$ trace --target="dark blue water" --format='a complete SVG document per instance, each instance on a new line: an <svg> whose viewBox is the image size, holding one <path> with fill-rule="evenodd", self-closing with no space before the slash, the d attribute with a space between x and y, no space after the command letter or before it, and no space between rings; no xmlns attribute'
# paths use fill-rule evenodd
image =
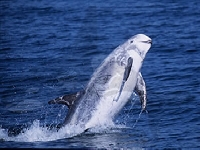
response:
<svg viewBox="0 0 200 150"><path fill-rule="evenodd" d="M0 147L37 148L115 148L162 149L166 148L187 149L196 149L200 148L200 53L200 4L198 0L190 1L162 1L154 0L150 1L112 0L104 2L100 1L87 1L59 0L55 1L35 0L2 0L0 4L0 123ZM66 138L57 131L57 125L63 122L68 109L64 106L58 105L47 105L48 101L56 97L83 89L89 80L94 70L109 53L129 38L137 33L143 33L153 38L153 44L145 59L142 69L142 73L146 83L148 100L147 104L148 114L142 113L137 123L140 110L140 104L137 97L128 104L116 119L116 124L124 126L114 129L85 133L74 137Z"/></svg>

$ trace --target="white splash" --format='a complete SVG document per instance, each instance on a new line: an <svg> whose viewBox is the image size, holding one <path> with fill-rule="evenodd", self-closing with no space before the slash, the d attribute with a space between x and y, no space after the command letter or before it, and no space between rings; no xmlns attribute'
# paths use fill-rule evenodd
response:
<svg viewBox="0 0 200 150"><path fill-rule="evenodd" d="M6 129L0 128L0 140L7 141L27 142L46 141L52 141L60 139L68 138L73 137L80 134L84 132L84 129L79 126L71 125L72 126L67 125L63 127L58 130L56 128L52 129L48 129L48 127L44 127L40 126L40 122L39 120L35 120L32 125L28 128L25 129L20 133L16 136L8 136L8 129ZM111 128L114 129L125 128L125 127L120 125L116 125L113 123L111 124L109 124L101 126L96 126L96 127L89 130L89 132L96 133L105 133L109 132Z"/></svg>
<svg viewBox="0 0 200 150"><path fill-rule="evenodd" d="M0 138L1 140L10 141L30 142L41 141L51 141L66 138L72 137L77 135L83 132L83 129L79 128L81 127L73 126L66 126L62 128L60 128L57 132L57 129L53 129L49 130L48 127L42 127L40 126L40 122L39 120L35 120L31 126L29 127L31 128L24 129L19 135L11 137L8 136L8 131L5 129L0 128Z"/></svg>

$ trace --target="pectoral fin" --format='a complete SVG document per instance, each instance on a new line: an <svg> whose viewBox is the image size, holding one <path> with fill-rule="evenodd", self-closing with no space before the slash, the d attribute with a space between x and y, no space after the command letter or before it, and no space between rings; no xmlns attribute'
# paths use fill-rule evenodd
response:
<svg viewBox="0 0 200 150"><path fill-rule="evenodd" d="M117 96L114 100L115 101L117 101L119 98L124 87L124 85L128 78L130 74L132 65L133 63L133 59L130 57L129 57L127 62L127 66L125 68L123 79L119 92Z"/></svg>
<svg viewBox="0 0 200 150"><path fill-rule="evenodd" d="M58 97L53 100L51 100L47 103L50 104L63 104L68 106L69 109L72 105L73 105L75 100L79 99L84 92L80 91L82 92L78 92L74 94L66 95L59 97Z"/></svg>
<svg viewBox="0 0 200 150"><path fill-rule="evenodd" d="M125 69L123 80L125 82L126 82L130 74L131 69L133 61L133 60L130 56L128 59L127 65Z"/></svg>
<svg viewBox="0 0 200 150"><path fill-rule="evenodd" d="M145 110L146 108L147 99L146 96L147 92L146 94L146 86L143 78L141 73L139 72L137 80L137 83L135 89L137 93L139 96L141 103L142 110Z"/></svg>

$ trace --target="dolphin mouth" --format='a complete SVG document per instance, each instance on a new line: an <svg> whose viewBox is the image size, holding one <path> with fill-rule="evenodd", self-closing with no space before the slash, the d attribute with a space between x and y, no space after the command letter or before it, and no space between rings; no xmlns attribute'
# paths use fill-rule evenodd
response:
<svg viewBox="0 0 200 150"><path fill-rule="evenodd" d="M143 43L152 44L152 40L147 40L149 41L142 41Z"/></svg>

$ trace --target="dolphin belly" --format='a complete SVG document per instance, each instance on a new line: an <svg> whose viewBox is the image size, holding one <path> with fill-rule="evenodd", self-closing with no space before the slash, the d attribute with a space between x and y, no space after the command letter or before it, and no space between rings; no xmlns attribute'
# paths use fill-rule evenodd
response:
<svg viewBox="0 0 200 150"><path fill-rule="evenodd" d="M136 86L138 73L142 64L142 60L140 56L136 53L135 54L134 52L129 54L129 56L134 56L133 63L129 77L125 83L121 93L117 101L114 99L118 96L121 89L121 85L123 81L123 79L124 67L119 67L118 65L118 69L115 70L115 75L111 78L107 84L107 89L105 89L102 96L99 100L99 102L89 121L88 122L85 127L90 128L98 124L103 124L114 118L116 114L118 114L122 108L123 108L130 98Z"/></svg>
<svg viewBox="0 0 200 150"><path fill-rule="evenodd" d="M90 120L95 117L95 112L102 111L101 107L100 109L101 104L104 105L110 102L109 98L110 99L114 99L114 98L118 92L123 77L122 75L124 71L124 66L120 66L115 62L110 63L110 62L105 61L101 66L96 72L99 72L92 76L91 80L88 84L84 94L77 103L74 104L77 105L73 107L77 110L72 113L70 113L70 109L66 117L64 124L69 124L67 123L74 124L85 124ZM108 110L105 108L103 111L107 114ZM102 122L101 116L99 116L99 122ZM87 126L86 129L88 128Z"/></svg>

